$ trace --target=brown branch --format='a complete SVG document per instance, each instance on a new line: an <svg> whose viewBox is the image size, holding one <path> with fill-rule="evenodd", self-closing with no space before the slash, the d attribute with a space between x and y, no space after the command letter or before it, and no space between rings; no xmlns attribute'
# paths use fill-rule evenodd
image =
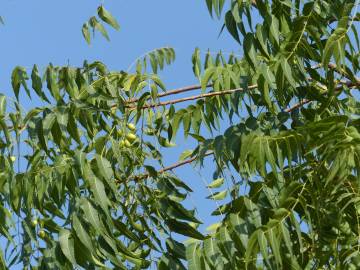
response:
<svg viewBox="0 0 360 270"><path fill-rule="evenodd" d="M211 96L215 96L225 94L230 94L239 91L243 91L242 87L241 88L233 89L217 92L213 92L189 97L185 97L185 98L162 102L156 104L146 105L142 107L142 109L158 107L168 105L175 104L181 102L192 100L205 98ZM160 98L167 96L172 95L183 93L190 91L201 89L201 85L192 85L183 87L167 91L158 95L157 97ZM334 69L346 77L351 80L350 76L343 70L339 70L337 66L333 63L329 63L328 66L329 69ZM129 104L136 103L140 98L133 98L126 102ZM322 67L322 64L318 64L310 68L312 69L317 69ZM257 85L252 85L247 88L252 89L257 88ZM137 106L129 105L128 108L134 108ZM212 87L214 84L209 84L205 87ZM147 100L151 99L150 96ZM358 79L358 83L360 83ZM116 105L113 106L116 107Z"/></svg>
<svg viewBox="0 0 360 270"><path fill-rule="evenodd" d="M178 88L161 93L157 96L157 98L161 98L166 96L178 94L183 93L190 91L197 90L201 89L203 87L200 85L189 85L191 86L187 86L179 88ZM139 98L133 98L129 100L128 99L127 103L135 103L139 101ZM337 68L335 64L330 63L328 66L331 69L337 69ZM310 68L313 69L317 69L323 66L321 65L323 64L319 64ZM213 86L213 84L209 84L205 87L208 88ZM151 97L148 97L147 100L151 99ZM252 1L256 4L256 0Z"/></svg>
<svg viewBox="0 0 360 270"><path fill-rule="evenodd" d="M157 171L158 174L165 173L163 172L169 171L187 164L189 164L195 161L198 157L196 156L191 158L174 164ZM147 178L151 175L148 173L140 175L136 176L131 177L136 181L142 180ZM209 151L204 154L204 158L205 157L215 154L214 153L213 151ZM120 183L123 181L118 180L115 182ZM128 178L127 181L129 180Z"/></svg>
<svg viewBox="0 0 360 270"><path fill-rule="evenodd" d="M329 69L333 69L338 73L342 75L351 81L354 79L350 76L349 75L346 71L347 70L341 69L343 68L338 68L338 66L337 65L333 63L329 63L328 66ZM360 79L356 77L354 77L357 83L360 84Z"/></svg>
<svg viewBox="0 0 360 270"><path fill-rule="evenodd" d="M198 157L196 155L195 157L185 160L181 162L176 163L170 166L164 168L158 171L158 173L163 173L167 171L172 170L181 166L194 162ZM204 157L209 156L215 153L213 151L209 151L204 154Z"/></svg>
<svg viewBox="0 0 360 270"><path fill-rule="evenodd" d="M177 99L161 102L154 104L147 104L140 108L143 109L154 108L169 105L175 104L179 103L193 100L202 99L209 97L231 94L237 92L241 92L245 90L244 88L235 88L237 89L233 89L215 92L206 93L188 97ZM341 90L344 85L348 87L352 87L359 86L360 82L352 83L354 82L340 82L341 85L336 88L335 91ZM258 87L255 83L255 85L251 85L247 88L250 90ZM137 107L132 105L127 107L131 109L132 110L133 110L137 108Z"/></svg>
<svg viewBox="0 0 360 270"><path fill-rule="evenodd" d="M314 100L305 99L300 102L287 109L286 109L283 111L288 113L292 111L301 107L306 104L310 103ZM344 86L345 85L350 88L357 87L359 87L360 85L360 81L356 83L351 82L341 83L341 85L340 85L335 88L335 92L339 92Z"/></svg>
<svg viewBox="0 0 360 270"><path fill-rule="evenodd" d="M157 97L159 98L171 95L178 94L190 91L197 90L201 89L203 87L200 85L192 85L184 87L183 87L167 91L163 93L160 93ZM140 100L138 99L140 98L133 98L126 102L129 103L135 103ZM211 87L214 85L212 84L208 84L206 87L206 88ZM147 98L150 99L151 99L151 97Z"/></svg>
<svg viewBox="0 0 360 270"><path fill-rule="evenodd" d="M235 88L237 89L233 89L215 92L206 93L188 97L177 99L161 102L154 104L148 104L143 106L142 109L152 108L169 105L184 102L193 100L202 99L209 97L225 95L227 95L238 92L241 92L245 90L244 88ZM252 85L248 87L249 90L257 88L257 85ZM128 106L128 108L132 109L136 109L136 106Z"/></svg>
<svg viewBox="0 0 360 270"><path fill-rule="evenodd" d="M308 103L312 102L312 100L305 99L300 102L287 109L284 110L284 112L289 113L299 108Z"/></svg>

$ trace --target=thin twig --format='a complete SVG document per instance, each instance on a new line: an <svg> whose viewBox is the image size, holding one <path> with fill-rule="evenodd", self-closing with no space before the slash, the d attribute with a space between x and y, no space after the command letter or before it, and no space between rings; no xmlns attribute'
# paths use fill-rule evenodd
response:
<svg viewBox="0 0 360 270"><path fill-rule="evenodd" d="M292 111L301 107L306 104L310 103L314 100L305 99L300 102L287 109L286 109L283 111L288 113ZM350 82L343 83L335 88L335 92L337 92L341 90L344 86L345 85L350 88L356 87L360 86L360 81L356 83Z"/></svg>
<svg viewBox="0 0 360 270"><path fill-rule="evenodd" d="M158 98L159 98L171 95L178 94L190 91L195 90L201 89L203 87L200 85L191 85L189 86L183 87L167 91L163 93L158 94L157 97ZM133 98L126 102L129 103L135 103L140 100L138 99L140 98ZM214 84L210 84L206 86L206 88L214 86L212 85ZM150 99L151 99L151 97L147 98Z"/></svg>
<svg viewBox="0 0 360 270"><path fill-rule="evenodd" d="M190 100L199 99L207 97L209 97L205 95L209 94L209 96L215 96L225 94L230 94L233 92L226 92L229 91L233 91L235 92L240 91L244 91L240 88L236 89L232 89L224 91L218 92L215 93L219 93L217 94L213 94L216 92L208 93L204 94L170 101L162 102L159 103L155 105L146 105L142 108L152 108L167 105L173 104ZM167 91L158 95L157 97L160 98L171 95L183 93L190 91L201 89L203 87L200 85L192 85L184 87L183 87ZM339 70L337 66L333 63L329 63L328 66L329 69L333 69L335 70L346 77L350 80L351 80L350 76L343 70ZM128 104L135 103L139 101L139 98L134 98L127 101ZM317 69L322 67L324 65L320 64L317 64L319 65L312 66L311 69ZM252 85L248 87L248 89L252 89L257 88L257 85ZM209 84L205 87L208 88L213 86L213 84ZM360 84L360 79L356 78L358 84ZM133 107L135 108L135 106L129 106L130 108ZM151 97L150 96L147 100L151 99Z"/></svg>
<svg viewBox="0 0 360 270"><path fill-rule="evenodd" d="M170 166L164 168L159 171L158 173L162 173L167 171L172 170L179 167L184 165L187 164L194 162L198 157L196 155L195 157L185 160L181 162L176 163ZM204 153L204 157L209 156L215 153L211 151Z"/></svg>
<svg viewBox="0 0 360 270"><path fill-rule="evenodd" d="M289 113L299 108L308 103L312 102L312 100L305 99L300 102L287 109L284 110L284 112Z"/></svg>
<svg viewBox="0 0 360 270"><path fill-rule="evenodd" d="M157 171L158 174L165 173L163 172L169 171L187 164L189 164L193 162L197 159L198 159L198 156L196 156L191 158L174 164ZM150 176L148 173L132 177L137 181L145 179ZM205 157L215 154L214 153L213 151L209 151L204 154L204 158ZM120 182L122 181L118 181L116 182Z"/></svg>
<svg viewBox="0 0 360 270"><path fill-rule="evenodd" d="M245 90L244 88L235 88L237 89L233 89L215 92L206 93L183 98L177 99L161 102L154 104L147 104L140 108L143 109L154 108L169 105L175 104L179 103L193 100L202 99L209 97L231 94L237 92L241 92ZM360 82L352 83L354 82L340 82L341 85L336 88L335 91L342 89L344 85L351 88L351 87L355 87L360 85ZM248 87L249 90L254 89L258 87L257 85L252 85ZM138 107L131 105L133 106L128 106L128 108L132 109L132 110L137 108Z"/></svg>
<svg viewBox="0 0 360 270"><path fill-rule="evenodd" d="M177 99L161 102L154 104L147 104L140 108L143 109L152 108L169 105L179 103L193 100L202 99L209 97L225 95L227 95L238 92L241 92L245 90L244 88L235 88L237 89L233 89L215 92L206 93L183 98ZM247 89L251 90L257 88L257 85L252 85L247 88ZM134 106L128 106L128 108L132 109L136 109L138 107Z"/></svg>

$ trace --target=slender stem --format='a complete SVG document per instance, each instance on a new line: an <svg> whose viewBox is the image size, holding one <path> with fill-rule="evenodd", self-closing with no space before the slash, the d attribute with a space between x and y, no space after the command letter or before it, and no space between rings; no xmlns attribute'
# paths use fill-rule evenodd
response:
<svg viewBox="0 0 360 270"><path fill-rule="evenodd" d="M181 166L194 162L198 157L195 156L195 157L185 160L181 162L176 163L170 166L164 168L158 171L160 172L157 173L162 173L167 171L172 170ZM211 151L204 153L204 157L209 156L215 153Z"/></svg>
<svg viewBox="0 0 360 270"><path fill-rule="evenodd" d="M312 102L312 100L305 99L300 102L287 109L284 110L284 112L288 113L293 111L299 108L308 103Z"/></svg>
<svg viewBox="0 0 360 270"><path fill-rule="evenodd" d="M167 91L163 93L158 94L157 98L161 98L166 96L178 94L200 89L203 87L200 85L189 85L191 86L187 86ZM343 70L339 70L337 66L335 64L331 63L329 63L328 66L329 69L334 69L339 73L343 75L349 79L350 81L351 79L349 75ZM129 100L128 99L127 103L135 103L139 101L139 98L133 98ZM311 69L317 69L322 67L324 65L320 64L318 64L313 66L312 65ZM213 84L209 84L205 87L208 88L213 86ZM147 100L152 99L149 96ZM360 82L358 78L357 80Z"/></svg>
<svg viewBox="0 0 360 270"><path fill-rule="evenodd" d="M195 90L201 89L203 87L200 85L191 85L189 86L183 87L167 91L163 93L158 94L157 98L159 98L171 95L178 94L190 91ZM128 101L128 103L135 103L140 100L138 99L140 98L133 98ZM210 84L206 86L206 88L211 87L214 85ZM151 97L147 98L150 99Z"/></svg>
<svg viewBox="0 0 360 270"><path fill-rule="evenodd" d="M159 174L169 171L187 164L189 164L195 161L195 160L199 158L196 156L191 158L174 164L167 167L165 167L157 172ZM145 179L146 178L150 176L149 174L141 174L143 175L134 176L134 178L136 181ZM213 151L209 151L204 154L204 158L205 157L215 154L214 153ZM119 181L117 182L122 182L120 181Z"/></svg>
<svg viewBox="0 0 360 270"><path fill-rule="evenodd" d="M193 100L202 99L209 97L225 95L227 95L238 92L241 92L245 90L244 88L235 88L237 89L233 89L215 92L206 93L183 98L177 99L161 102L154 104L147 104L142 107L142 109L152 108L169 105L184 102ZM251 90L257 88L257 85L252 85L247 88L247 89ZM128 108L132 109L136 109L136 106L131 105L133 106L128 106Z"/></svg>
<svg viewBox="0 0 360 270"><path fill-rule="evenodd" d="M300 102L287 109L286 109L283 111L288 113L303 106L304 105L312 102L312 100L306 99L305 99ZM356 87L360 86L360 81L356 83L350 82L344 82L346 83L341 82L341 85L340 85L335 88L335 92L337 92L341 90L344 86L345 85L350 88Z"/></svg>

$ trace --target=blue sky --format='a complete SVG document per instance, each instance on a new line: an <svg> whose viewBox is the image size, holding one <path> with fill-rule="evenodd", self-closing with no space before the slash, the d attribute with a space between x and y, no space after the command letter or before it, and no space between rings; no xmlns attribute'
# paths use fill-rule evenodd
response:
<svg viewBox="0 0 360 270"><path fill-rule="evenodd" d="M218 39L218 35L221 28L221 22L211 19L206 7L205 0L186 0L176 1L162 0L150 1L146 0L116 1L72 0L53 1L39 0L24 1L16 0L2 0L0 4L0 11L6 25L0 27L1 44L0 48L0 93L13 97L10 81L12 69L17 65L30 68L36 63L42 71L50 61L55 65L82 65L84 60L92 61L99 60L103 62L112 70L126 70L136 58L153 49L166 46L174 47L176 54L176 62L161 73L161 77L169 89L198 83L192 73L191 55L197 46L205 53L208 49L214 53L221 49L226 53L233 52L240 54L240 47L225 31ZM215 203L204 198L209 194L205 187L205 181L211 182L214 165L209 158L206 163L204 168L198 172L187 166L177 169L175 173L194 189L194 193L188 203L190 207L196 206L200 217L205 223L201 230L217 219L209 217L210 210L216 207ZM101 2L119 21L121 28L118 33L107 27L112 42L108 42L97 33L90 47L87 45L81 34L81 26L89 17L96 14L96 8ZM165 165L169 165L176 161L183 150L192 148L196 145L190 140L185 142L178 136L179 147L166 151ZM21 95L22 105L27 109L34 106L25 95Z"/></svg>

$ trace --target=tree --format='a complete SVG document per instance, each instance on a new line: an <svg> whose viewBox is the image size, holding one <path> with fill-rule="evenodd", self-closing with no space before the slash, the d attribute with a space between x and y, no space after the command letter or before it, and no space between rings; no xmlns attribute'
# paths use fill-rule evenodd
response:
<svg viewBox="0 0 360 270"><path fill-rule="evenodd" d="M233 1L207 0L206 4L211 15L220 18L225 8L224 27L243 48L243 57L232 55L227 58L220 52L215 56L209 53L202 59L197 48L193 55L193 71L201 84L168 91L156 73L176 59L172 48L155 50L138 60L135 72L109 71L102 62L86 63L81 67L61 67L49 65L44 74L40 74L35 64L31 72L21 67L14 68L11 80L16 99L21 91L38 96L45 104L24 114L19 103L15 102L15 111L8 111L5 96L0 96L0 154L1 233L9 242L8 250L1 257L2 270L20 262L28 269L69 269L80 266L86 269L130 269L148 268L152 261L161 269L358 269L360 265L360 184L359 180L360 160L360 106L356 92L359 88L359 24L358 1L351 0L273 1L253 0ZM206 235L195 229L200 222L193 211L186 209L182 203L191 189L171 171L177 167L193 162L201 163L205 157L213 159L216 168L209 189L223 188L208 198L224 203L211 214L223 216L221 223L212 225L212 232ZM199 141L194 151L183 153L181 162L161 169L148 165L151 158L157 160L160 166L166 164L156 146L171 147L179 130ZM83 27L84 38L90 43L90 26L108 36L100 21L119 29L116 19L102 6L98 10L98 18L92 17ZM229 118L232 123L222 136L205 138L204 128L211 133L220 128L222 118ZM234 181L229 189L224 188L223 170L233 171ZM25 156L13 156L21 143L32 150ZM22 172L15 168L16 158L27 165ZM197 93L184 98L175 98L176 93ZM190 238L185 244L180 242L176 233ZM253 25L254 14L259 14L259 21ZM21 233L21 243L12 237ZM186 101L191 101L191 105L181 106Z"/></svg>

